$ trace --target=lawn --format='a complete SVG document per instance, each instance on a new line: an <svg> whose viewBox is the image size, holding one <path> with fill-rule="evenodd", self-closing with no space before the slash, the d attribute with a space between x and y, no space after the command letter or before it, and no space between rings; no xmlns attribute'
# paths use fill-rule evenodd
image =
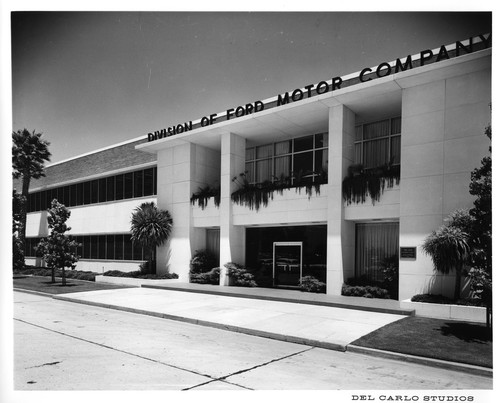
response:
<svg viewBox="0 0 500 403"><path fill-rule="evenodd" d="M131 287L117 285L98 283L74 279L66 279L66 286L61 285L61 278L56 278L56 283L51 283L51 277L43 276L32 276L14 275L13 282L14 288L42 292L49 294L58 294L79 292L100 290L124 288L129 288Z"/></svg>
<svg viewBox="0 0 500 403"><path fill-rule="evenodd" d="M408 317L385 326L355 341L353 345L425 357L463 363L473 365L492 368L493 364L493 353L492 332L482 324L418 317Z"/></svg>

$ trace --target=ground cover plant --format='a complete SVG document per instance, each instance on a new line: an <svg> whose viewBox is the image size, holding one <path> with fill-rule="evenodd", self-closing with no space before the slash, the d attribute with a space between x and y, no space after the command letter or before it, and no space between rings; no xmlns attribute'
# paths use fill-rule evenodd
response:
<svg viewBox="0 0 500 403"><path fill-rule="evenodd" d="M455 321L444 319L437 319L418 317L408 317L387 325L351 343L354 345L412 355L444 360L450 360L467 364L492 368L493 362L492 330L483 324Z"/></svg>

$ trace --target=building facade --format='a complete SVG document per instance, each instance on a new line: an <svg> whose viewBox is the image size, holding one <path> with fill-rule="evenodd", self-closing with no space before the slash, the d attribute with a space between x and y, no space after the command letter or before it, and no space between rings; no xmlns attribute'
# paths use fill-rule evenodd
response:
<svg viewBox="0 0 500 403"><path fill-rule="evenodd" d="M229 285L223 264L234 261L252 269L262 286L294 287L307 275L326 283L327 294L340 295L343 282L352 278L382 281L384 268L396 269L400 300L425 292L452 295L454 278L435 273L431 259L423 253L421 246L426 236L443 224L444 218L458 208L470 208L474 199L469 193L470 173L488 152L489 140L483 133L490 121L491 87L491 36L487 34L363 70L357 73L306 86L269 99L231 108L226 111L150 133L142 138L49 166L46 177L32 183L27 228L29 263L34 261L32 246L47 233L45 208L55 196L71 209L70 230L83 245L77 268L100 272L112 269L136 270L145 253L130 243L130 217L133 209L145 201L154 201L172 214L174 224L171 240L157 250L157 272L176 272L182 281L189 281L189 262L196 250L209 249L218 255L221 266L221 286ZM216 197L204 197L202 189L209 189Z"/></svg>

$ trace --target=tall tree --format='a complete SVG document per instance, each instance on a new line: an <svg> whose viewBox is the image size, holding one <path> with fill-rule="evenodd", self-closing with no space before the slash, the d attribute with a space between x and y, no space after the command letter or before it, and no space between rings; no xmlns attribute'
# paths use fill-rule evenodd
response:
<svg viewBox="0 0 500 403"><path fill-rule="evenodd" d="M41 254L48 267L52 269L52 282L55 283L55 269L62 269L62 284L66 285L65 267L74 269L79 258L76 253L78 243L65 233L71 229L66 223L72 213L65 206L54 199L51 204L51 208L48 211L49 214L47 218L50 233L48 237L41 240L37 247L37 251Z"/></svg>
<svg viewBox="0 0 500 403"><path fill-rule="evenodd" d="M491 143L489 149L490 154L482 159L480 167L475 169L471 172L471 182L469 186L470 195L476 196L474 203L474 207L469 211L474 220L474 224L471 231L471 243L473 248L473 252L471 258L471 264L472 268L469 273L471 280L471 290L486 304L487 310L486 317L488 327L491 323L492 311L492 170ZM490 140L492 136L491 125L485 128L485 133Z"/></svg>
<svg viewBox="0 0 500 403"><path fill-rule="evenodd" d="M45 176L44 169L44 163L50 160L51 154L48 149L50 143L41 138L42 133L30 132L26 129L22 129L12 133L13 144L12 149L12 156L13 178L22 180L22 187L21 194L23 198L20 208L19 217L19 225L18 236L21 249L24 250L25 244L27 207L26 205L31 179L38 179Z"/></svg>
<svg viewBox="0 0 500 403"><path fill-rule="evenodd" d="M20 213L21 205L24 204L23 196L14 189L13 192L12 206L13 210L12 221L13 262L13 269L22 269L24 266L24 250L21 245L19 240L20 218Z"/></svg>
<svg viewBox="0 0 500 403"><path fill-rule="evenodd" d="M155 249L166 241L170 236L173 222L170 213L166 210L161 210L157 208L154 202L143 203L133 211L131 222L131 239L134 244L138 244L148 250L148 263L149 271L154 273L153 262L153 257L155 253Z"/></svg>

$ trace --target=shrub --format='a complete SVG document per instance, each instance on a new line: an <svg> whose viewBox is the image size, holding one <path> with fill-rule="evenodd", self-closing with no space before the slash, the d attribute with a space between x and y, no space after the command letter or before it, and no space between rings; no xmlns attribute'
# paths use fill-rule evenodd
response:
<svg viewBox="0 0 500 403"><path fill-rule="evenodd" d="M301 280L300 287L301 291L318 293L325 293L326 291L326 285L325 283L320 281L314 277L312 276L306 276L301 278Z"/></svg>
<svg viewBox="0 0 500 403"><path fill-rule="evenodd" d="M485 306L485 303L478 298L454 300L445 296L441 295L429 294L417 294L411 298L411 302L435 303L436 304L450 304L468 306Z"/></svg>
<svg viewBox="0 0 500 403"><path fill-rule="evenodd" d="M213 268L218 266L217 257L212 253L206 250L196 250L193 257L191 260L190 265L190 274L206 273L213 269Z"/></svg>
<svg viewBox="0 0 500 403"><path fill-rule="evenodd" d="M14 270L14 274L32 275L39 276L52 276L52 270L47 268L38 267L30 266L26 266L26 268L21 270ZM94 272L88 271L73 270L65 272L66 278L72 278L82 280L91 281L95 281L95 276L99 274ZM54 274L58 277L62 276L62 270L56 270Z"/></svg>
<svg viewBox="0 0 500 403"><path fill-rule="evenodd" d="M220 269L221 268L218 267L214 268L208 272L204 273L191 273L190 276L190 283L207 284L219 285L220 273Z"/></svg>
<svg viewBox="0 0 500 403"><path fill-rule="evenodd" d="M178 275L175 273L167 273L163 275L151 274L145 274L140 271L124 272L117 270L111 270L103 273L104 276L117 277L135 278L146 279L177 279Z"/></svg>
<svg viewBox="0 0 500 403"><path fill-rule="evenodd" d="M246 268L236 263L229 262L224 265L227 269L227 273L233 285L240 286L252 287L256 287L257 283L255 282L253 274L249 273Z"/></svg>
<svg viewBox="0 0 500 403"><path fill-rule="evenodd" d="M156 271L156 260L149 261L149 260L144 262L139 265L139 269L141 273L141 274L145 275L150 274L154 274Z"/></svg>
<svg viewBox="0 0 500 403"><path fill-rule="evenodd" d="M389 293L387 290L380 287L374 286L354 286L343 284L341 293L345 296L356 296L368 298L373 298L388 299L390 298Z"/></svg>

